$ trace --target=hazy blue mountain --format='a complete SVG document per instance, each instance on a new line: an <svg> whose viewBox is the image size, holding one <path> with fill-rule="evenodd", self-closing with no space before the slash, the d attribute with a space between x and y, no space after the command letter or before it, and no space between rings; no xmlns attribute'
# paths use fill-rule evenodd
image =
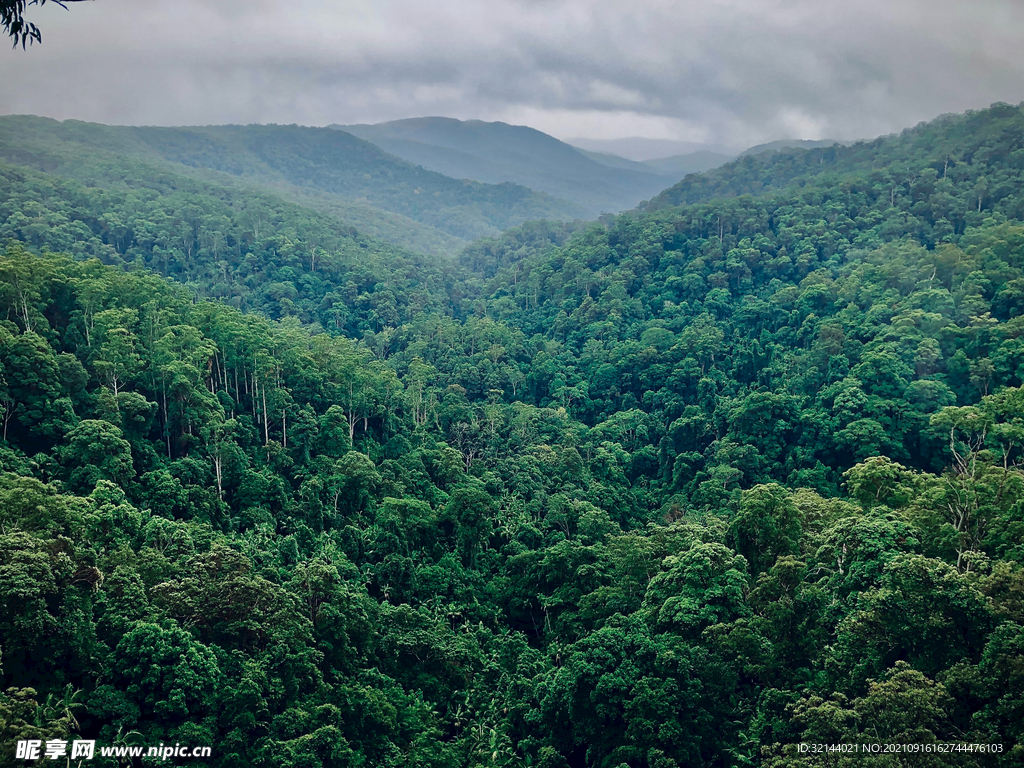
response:
<svg viewBox="0 0 1024 768"><path fill-rule="evenodd" d="M334 126L375 144L382 149L408 161L455 178L466 178L487 183L513 182L570 201L584 208L591 216L628 209L662 190L677 179L668 179L651 168L623 167L622 163L612 165L581 153L577 148L534 129L497 122L463 121L440 117L426 117L369 125Z"/></svg>
<svg viewBox="0 0 1024 768"><path fill-rule="evenodd" d="M654 159L642 162L631 160L617 155L577 148L581 153L598 162L613 168L654 172L674 182L691 173L700 173L720 166L736 157L736 155L704 150Z"/></svg>
<svg viewBox="0 0 1024 768"><path fill-rule="evenodd" d="M612 168L640 171L645 173L658 172L651 164L632 160L613 154L591 151L577 147L573 147L579 152L597 162Z"/></svg>
<svg viewBox="0 0 1024 768"><path fill-rule="evenodd" d="M616 155L634 161L643 162L701 151L708 151L728 153L730 148L722 146L695 142L637 137L629 137L613 139L593 139L580 137L567 140L572 146L589 151Z"/></svg>
<svg viewBox="0 0 1024 768"><path fill-rule="evenodd" d="M720 166L734 159L735 155L703 150L694 152L646 161L644 164L667 176L673 177L677 180L691 173L700 173Z"/></svg>
<svg viewBox="0 0 1024 768"><path fill-rule="evenodd" d="M108 169L128 158L179 173L217 174L216 180L261 188L317 208L408 248L426 242L428 251L452 253L471 239L493 235L531 219L569 220L588 214L587 209L513 183L487 184L454 178L417 166L349 133L332 129L268 125L163 128L107 126L77 121L60 122L44 118L12 116L0 118L0 159L88 183L106 174ZM416 231L416 224L429 229Z"/></svg>

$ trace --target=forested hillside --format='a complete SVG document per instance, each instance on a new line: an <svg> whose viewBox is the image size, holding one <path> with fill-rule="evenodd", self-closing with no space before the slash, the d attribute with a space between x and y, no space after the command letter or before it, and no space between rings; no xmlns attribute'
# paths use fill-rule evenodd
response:
<svg viewBox="0 0 1024 768"><path fill-rule="evenodd" d="M1024 317L1024 114L999 105L859 146L761 154L685 180L640 211L584 225L531 222L469 246L450 267L384 246L289 202L224 188L92 184L6 166L0 179L0 235L13 238L0 262L0 634L4 741L77 734L106 743L211 744L215 766L528 766L548 768L669 768L725 766L1016 766L1024 759ZM985 744L985 750L865 755L799 752L800 743Z"/></svg>
<svg viewBox="0 0 1024 768"><path fill-rule="evenodd" d="M783 139L753 146L748 148L739 154L741 156L761 154L767 152L779 151L789 149L810 149L815 148L830 147L838 143L831 140L801 140Z"/></svg>
<svg viewBox="0 0 1024 768"><path fill-rule="evenodd" d="M944 220L950 223L970 210L981 211L1005 199L1019 201L1022 118L1019 105L997 104L986 110L944 116L893 136L841 146L821 147L808 150L792 149L748 155L705 174L690 176L651 200L644 208L648 210L746 194L759 195L783 189L813 185L843 190L844 175L850 174L864 200L856 200L858 208L888 197L889 207L896 207L897 197L909 190L935 199L930 211L936 221ZM995 209L1019 218L1023 215L1020 209L1005 211L997 205Z"/></svg>
<svg viewBox="0 0 1024 768"><path fill-rule="evenodd" d="M591 218L607 212L616 213L633 207L681 177L654 167L622 160L613 166L535 129L498 122L461 121L450 118L430 117L400 120L372 125L334 126L366 140L399 157L454 178L467 178L490 183L513 182L575 203Z"/></svg>
<svg viewBox="0 0 1024 768"><path fill-rule="evenodd" d="M334 218L266 194L246 193L169 174L140 174L117 186L92 186L0 163L0 238L14 238L33 248L59 251L80 258L92 257L131 269L148 268L186 284L196 296L218 298L241 309L258 310L273 317L292 316L357 335L410 321L417 312L429 307L441 312L458 311L462 289L452 283L450 266L436 258L411 253L365 237Z"/></svg>
<svg viewBox="0 0 1024 768"><path fill-rule="evenodd" d="M581 207L514 184L483 184L448 177L408 163L348 133L331 129L266 125L178 128L122 127L22 116L0 117L0 160L97 187L138 186L152 176L189 175L216 186L240 186L245 192L271 193L331 214L345 222L402 245L444 254L477 237L492 235L530 219L549 218L571 219L586 212Z"/></svg>

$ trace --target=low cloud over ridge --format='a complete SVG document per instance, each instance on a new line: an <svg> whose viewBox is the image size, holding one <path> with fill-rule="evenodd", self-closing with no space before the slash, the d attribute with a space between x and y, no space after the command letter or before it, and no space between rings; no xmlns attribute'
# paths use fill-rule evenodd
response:
<svg viewBox="0 0 1024 768"><path fill-rule="evenodd" d="M942 113L1024 100L1024 6L1015 0L866 2L754 0L708 2L540 0L353 1L287 0L98 0L63 11L53 5L28 10L43 31L43 45L0 52L0 111L129 124L295 123L315 125L380 121L420 115L443 115L527 124L560 137L647 136L741 147L782 137L851 139L886 133Z"/></svg>

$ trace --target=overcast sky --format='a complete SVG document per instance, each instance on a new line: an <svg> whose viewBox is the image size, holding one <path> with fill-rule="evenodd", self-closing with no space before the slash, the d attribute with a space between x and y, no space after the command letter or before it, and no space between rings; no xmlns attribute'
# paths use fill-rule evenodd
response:
<svg viewBox="0 0 1024 768"><path fill-rule="evenodd" d="M25 51L0 50L0 113L26 113L122 124L298 123L312 125L382 121L406 117L438 115L526 124L562 138L639 136L741 146L782 138L861 138L891 132L943 113L1024 100L1024 0L606 0L97 0L68 7L30 7L28 16L42 28L44 42Z"/></svg>

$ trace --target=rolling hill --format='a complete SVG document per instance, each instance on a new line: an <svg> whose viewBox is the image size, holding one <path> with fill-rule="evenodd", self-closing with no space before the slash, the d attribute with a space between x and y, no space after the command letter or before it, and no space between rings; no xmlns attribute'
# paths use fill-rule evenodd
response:
<svg viewBox="0 0 1024 768"><path fill-rule="evenodd" d="M147 165L142 175L166 172L189 175L221 185L236 185L264 190L321 210L400 245L436 253L452 253L467 242L533 219L571 219L587 214L585 208L512 183L489 184L451 178L410 163L346 132L329 129L266 125L168 128L120 127L25 116L0 117L0 160L96 185L117 185L126 159Z"/></svg>
<svg viewBox="0 0 1024 768"><path fill-rule="evenodd" d="M809 149L790 148L745 155L705 174L689 176L641 206L646 211L729 197L774 194L781 191L832 184L839 178L856 174L858 183L868 179L891 197L890 204L894 208L899 189L910 186L946 194L946 189L960 174L971 173L977 212L982 211L987 201L1001 199L1008 194L1002 178L1020 165L1019 150L1006 149L1019 139L1021 107L998 103L985 110L943 116L893 135L858 142L845 146L837 144ZM951 211L944 219L948 222L956 218ZM992 165L992 171L978 170Z"/></svg>
<svg viewBox="0 0 1024 768"><path fill-rule="evenodd" d="M488 183L512 182L570 201L584 209L592 218L604 212L617 212L631 208L643 200L657 193L676 180L652 168L623 161L602 161L535 129L497 122L463 121L440 117L426 117L369 125L334 126L375 144L384 150L408 161L455 178L466 178Z"/></svg>

